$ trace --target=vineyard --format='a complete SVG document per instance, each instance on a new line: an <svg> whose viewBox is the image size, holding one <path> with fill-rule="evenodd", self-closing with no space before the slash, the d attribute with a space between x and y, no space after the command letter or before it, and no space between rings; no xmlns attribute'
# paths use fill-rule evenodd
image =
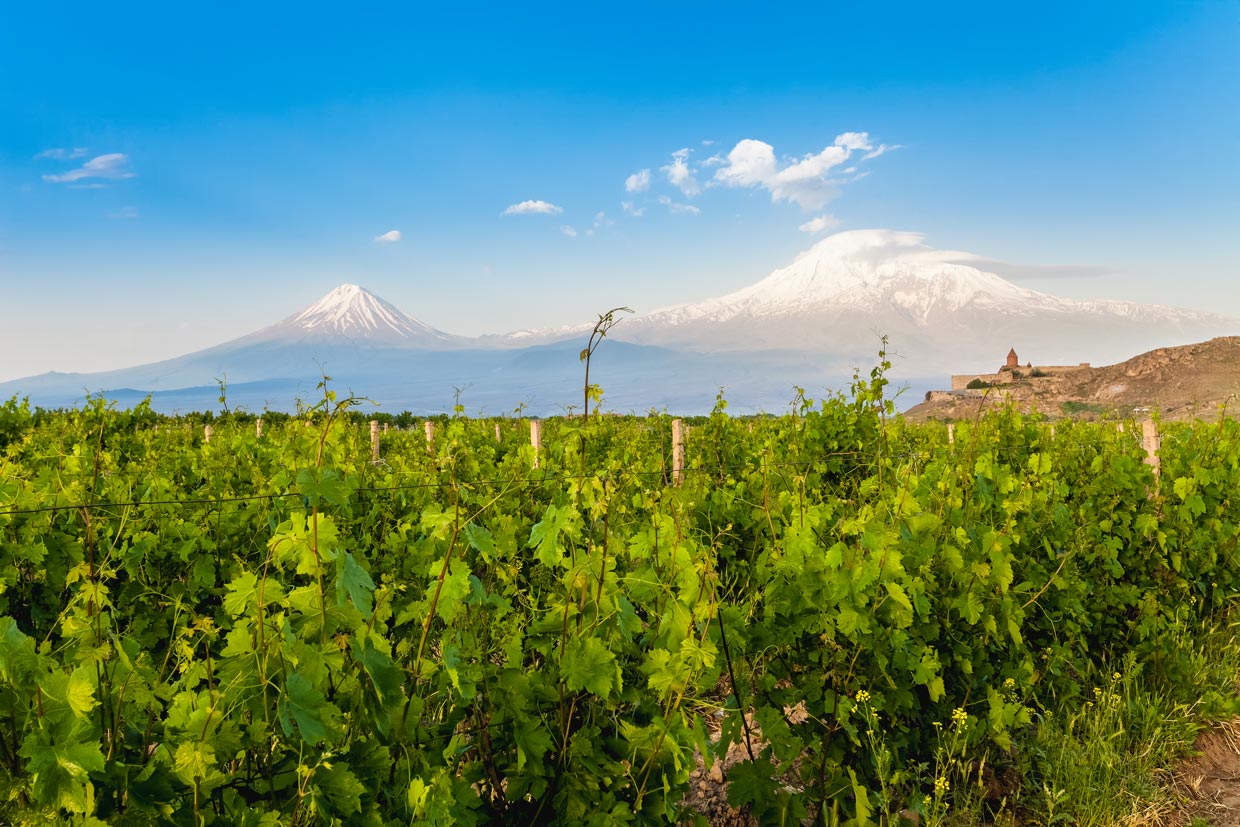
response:
<svg viewBox="0 0 1240 827"><path fill-rule="evenodd" d="M432 427L370 429L367 407L326 394L321 404L294 417L216 415L209 423L157 416L146 406L117 412L98 399L75 411L37 412L13 400L0 409L0 824L485 824L646 825L707 823L696 809L698 778L724 778L728 803L761 824L1016 823L1108 823L1109 813L1059 791L1072 756L1056 748L1088 734L1065 723L1064 709L1126 715L1127 726L1163 727L1143 699L1148 691L1196 722L1235 711L1235 680L1205 662L1202 642L1219 634L1240 585L1240 424L1162 424L1155 467L1139 423L1052 423L1006 410L967 423L910 425L892 414L879 371L842 396L798 402L782 417L731 419L724 403L683 430L668 415L570 417L541 422L535 446L528 419L443 418Z"/></svg>

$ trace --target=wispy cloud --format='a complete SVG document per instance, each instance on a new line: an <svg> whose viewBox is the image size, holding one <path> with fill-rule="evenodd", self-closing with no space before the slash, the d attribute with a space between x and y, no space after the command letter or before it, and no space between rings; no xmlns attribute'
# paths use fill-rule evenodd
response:
<svg viewBox="0 0 1240 827"><path fill-rule="evenodd" d="M536 214L557 215L563 212L562 208L552 203L541 200L527 200L508 206L501 215L527 215Z"/></svg>
<svg viewBox="0 0 1240 827"><path fill-rule="evenodd" d="M840 181L829 177L832 171L846 162L855 152L864 151L880 154L888 149L875 150L866 132L847 132L837 136L832 144L820 151L797 158L778 160L771 145L759 140L747 139L738 142L726 157L726 163L715 172L714 180L723 185L735 187L760 187L770 191L772 202L791 201L806 210L818 210L838 195Z"/></svg>
<svg viewBox="0 0 1240 827"><path fill-rule="evenodd" d="M835 216L827 214L818 216L800 225L798 229L803 232L814 234L823 232L836 226L841 222Z"/></svg>
<svg viewBox="0 0 1240 827"><path fill-rule="evenodd" d="M650 182L650 170L645 168L627 177L625 181L625 188L626 192L644 192L649 188Z"/></svg>
<svg viewBox="0 0 1240 827"><path fill-rule="evenodd" d="M1011 262L986 258L966 253L958 253L947 259L950 263L963 264L998 275L1006 279L1020 281L1028 280L1096 278L1118 272L1116 268L1100 265L1078 264L1056 264L1048 265Z"/></svg>
<svg viewBox="0 0 1240 827"><path fill-rule="evenodd" d="M42 176L43 180L54 183L71 183L86 179L103 179L114 180L131 178L136 176L129 168L129 157L122 153L111 153L98 156L88 161L80 167L61 174L48 174Z"/></svg>
<svg viewBox="0 0 1240 827"><path fill-rule="evenodd" d="M631 201L621 201L621 206L624 213L636 217L642 216L645 213L646 207L638 207Z"/></svg>
<svg viewBox="0 0 1240 827"><path fill-rule="evenodd" d="M660 168L666 175L668 181L679 189L686 197L692 197L700 193L701 187L688 163L691 150L687 148L683 148L672 153L672 162Z"/></svg>
<svg viewBox="0 0 1240 827"><path fill-rule="evenodd" d="M657 197L658 203L667 207L671 213L680 214L689 214L698 215L701 211L698 207L689 204L677 202L665 195Z"/></svg>
<svg viewBox="0 0 1240 827"><path fill-rule="evenodd" d="M41 152L34 156L37 159L66 160L71 160L84 157L88 154L88 149L84 147L76 147L74 148L50 148Z"/></svg>
<svg viewBox="0 0 1240 827"><path fill-rule="evenodd" d="M106 214L108 219L121 220L133 220L138 218L139 214L138 208L133 206L125 206Z"/></svg>
<svg viewBox="0 0 1240 827"><path fill-rule="evenodd" d="M586 231L586 235L594 236L598 231L615 223L614 220L607 216L603 210L596 213L591 228Z"/></svg>
<svg viewBox="0 0 1240 827"><path fill-rule="evenodd" d="M863 161L876 158L888 152L894 151L903 148L901 144L890 145L880 144L879 146L870 151L862 157Z"/></svg>
<svg viewBox="0 0 1240 827"><path fill-rule="evenodd" d="M402 239L401 231L393 229L373 238L374 242L382 244L390 244L400 242Z"/></svg>
<svg viewBox="0 0 1240 827"><path fill-rule="evenodd" d="M569 225L563 225L560 229L561 233L571 238L577 238L578 232L573 226Z"/></svg>

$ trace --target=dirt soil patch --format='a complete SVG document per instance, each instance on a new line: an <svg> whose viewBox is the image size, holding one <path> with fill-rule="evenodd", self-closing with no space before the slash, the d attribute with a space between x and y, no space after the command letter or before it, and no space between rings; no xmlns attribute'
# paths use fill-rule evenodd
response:
<svg viewBox="0 0 1240 827"><path fill-rule="evenodd" d="M1196 755L1183 762L1177 772L1177 781L1187 795L1188 801L1176 822L1189 825L1193 819L1205 820L1212 827L1240 827L1240 719L1235 719L1203 732L1198 736L1195 746Z"/></svg>

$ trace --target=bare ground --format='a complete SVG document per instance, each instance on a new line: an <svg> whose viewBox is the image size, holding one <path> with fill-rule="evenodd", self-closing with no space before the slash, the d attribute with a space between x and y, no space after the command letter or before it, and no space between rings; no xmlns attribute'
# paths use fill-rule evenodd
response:
<svg viewBox="0 0 1240 827"><path fill-rule="evenodd" d="M1195 745L1196 755L1184 761L1177 770L1177 786L1184 792L1187 802L1171 823L1185 825L1204 822L1214 827L1240 827L1240 718L1218 725L1200 734Z"/></svg>

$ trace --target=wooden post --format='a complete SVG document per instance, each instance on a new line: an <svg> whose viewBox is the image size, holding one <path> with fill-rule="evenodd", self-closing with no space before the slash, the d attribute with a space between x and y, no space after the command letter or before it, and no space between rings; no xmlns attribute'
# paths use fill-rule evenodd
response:
<svg viewBox="0 0 1240 827"><path fill-rule="evenodd" d="M261 438L262 436L263 424L263 420L261 417L256 420L256 437Z"/></svg>
<svg viewBox="0 0 1240 827"><path fill-rule="evenodd" d="M954 444L954 423L948 423L947 428L947 434L949 446Z"/></svg>
<svg viewBox="0 0 1240 827"><path fill-rule="evenodd" d="M498 443L502 441L501 431L501 427L499 423L495 423L494 428L494 434L496 442Z"/></svg>
<svg viewBox="0 0 1240 827"><path fill-rule="evenodd" d="M682 483L684 474L685 453L684 440L684 427L681 419L673 419L672 424L672 474L673 484L678 486Z"/></svg>
<svg viewBox="0 0 1240 827"><path fill-rule="evenodd" d="M435 425L433 421L428 420L424 422L425 439L426 438L428 453L433 453L434 449L434 443Z"/></svg>
<svg viewBox="0 0 1240 827"><path fill-rule="evenodd" d="M384 435L388 434L389 430L389 423L385 422L383 425L383 427L382 431Z"/></svg>
<svg viewBox="0 0 1240 827"><path fill-rule="evenodd" d="M204 426L204 443L210 443L213 432L212 426L208 424Z"/></svg>
<svg viewBox="0 0 1240 827"><path fill-rule="evenodd" d="M534 453L533 466L536 469L540 467L539 460L539 456L541 448L541 420L530 420L530 438Z"/></svg>
<svg viewBox="0 0 1240 827"><path fill-rule="evenodd" d="M378 463L379 459L379 452L380 448L379 439L379 423L374 420L369 421L370 431L372 462Z"/></svg>
<svg viewBox="0 0 1240 827"><path fill-rule="evenodd" d="M1142 422L1143 445L1146 455L1144 462L1151 466L1156 477L1160 476L1160 460L1159 456L1160 444L1160 438L1155 421L1150 420Z"/></svg>

